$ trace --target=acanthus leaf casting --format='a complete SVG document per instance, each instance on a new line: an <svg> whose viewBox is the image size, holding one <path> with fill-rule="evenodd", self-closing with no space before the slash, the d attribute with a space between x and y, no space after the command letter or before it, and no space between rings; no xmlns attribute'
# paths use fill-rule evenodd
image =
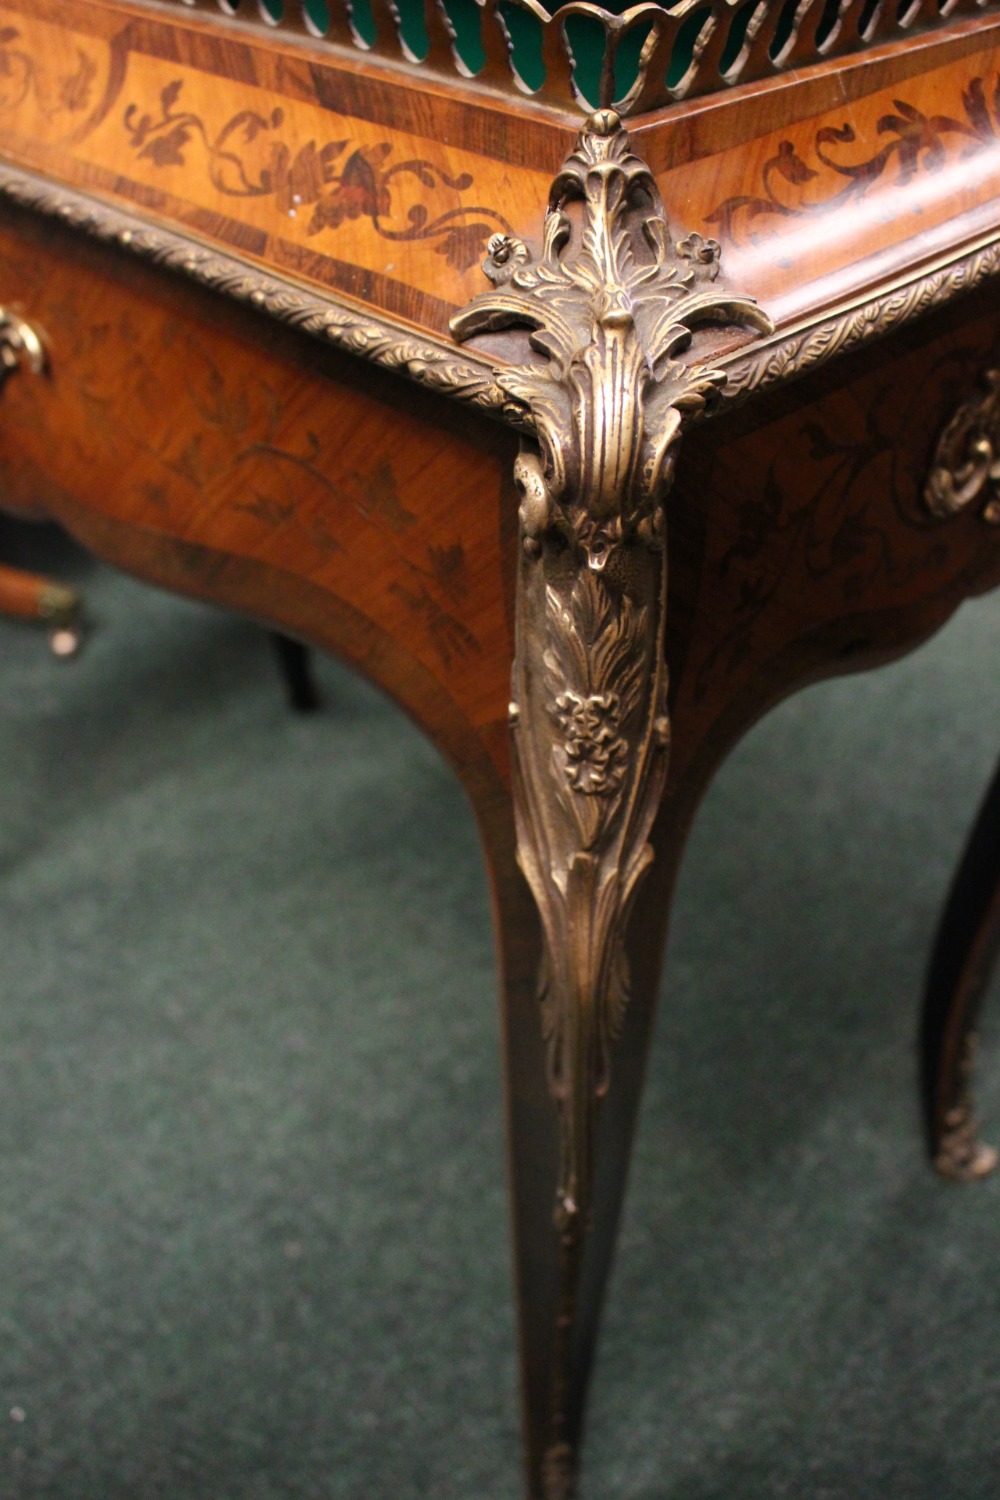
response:
<svg viewBox="0 0 1000 1500"><path fill-rule="evenodd" d="M514 236L493 236L484 270L494 284L451 322L460 340L491 330L528 329L526 361L493 372L528 433L516 462L520 546L511 714L514 797L518 858L540 913L543 935L540 999L550 1089L559 1113L560 1162L554 1214L560 1245L559 1312L554 1326L549 1438L542 1465L545 1496L565 1500L573 1484L567 1390L582 1248L590 1216L599 1108L611 1085L612 1054L630 999L625 936L635 896L654 855L648 838L664 786L670 738L665 643L666 575L664 500L684 419L702 412L722 388L724 374L679 360L702 322L741 323L768 333L772 324L753 302L718 289L718 245L693 235L677 246L670 239L655 183L611 109L592 115L551 189L541 257Z"/></svg>

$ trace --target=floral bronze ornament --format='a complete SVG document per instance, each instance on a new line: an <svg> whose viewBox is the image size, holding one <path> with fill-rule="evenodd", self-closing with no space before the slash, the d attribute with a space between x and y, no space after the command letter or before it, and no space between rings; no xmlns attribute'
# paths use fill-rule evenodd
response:
<svg viewBox="0 0 1000 1500"><path fill-rule="evenodd" d="M961 404L940 436L924 490L924 501L933 515L942 520L982 501L982 518L993 524L1000 524L1000 371L992 369L985 372L980 390Z"/></svg>
<svg viewBox="0 0 1000 1500"><path fill-rule="evenodd" d="M511 715L519 860L542 917L545 952L541 992L550 1086L561 1115L561 1166L555 1220L565 1243L578 1243L589 1214L597 1114L609 1084L611 1053L629 998L623 937L637 887L653 856L648 837L664 784L670 733L664 648L666 571L664 498L684 420L700 414L725 382L721 373L678 360L700 322L737 323L768 332L772 324L753 302L718 289L718 246L693 235L677 246L671 240L654 180L611 109L592 114L551 190L540 259L514 237L494 235L483 270L495 286L475 299L450 325L459 339L498 329L526 328L537 361L496 370L494 379L522 412L529 431L516 464L521 540Z"/></svg>

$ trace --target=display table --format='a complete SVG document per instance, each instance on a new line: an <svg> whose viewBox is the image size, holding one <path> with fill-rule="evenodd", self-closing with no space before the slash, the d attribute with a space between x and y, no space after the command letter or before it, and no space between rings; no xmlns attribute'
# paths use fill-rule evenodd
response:
<svg viewBox="0 0 1000 1500"><path fill-rule="evenodd" d="M552 1500L573 1493L586 1386L625 1181L673 882L693 812L715 768L754 719L801 684L884 661L923 640L967 597L1000 583L1000 325L991 278L1000 270L1000 79L990 7L885 4L637 7L620 19L575 2L551 19L530 0L407 12L333 13L333 5L4 0L0 4L0 325L12 371L35 332L45 348L45 372L17 371L4 383L0 489L13 508L51 515L97 553L144 578L248 613L348 660L402 703L454 766L476 811L494 894L499 949L528 1492ZM977 890L975 921L951 925L925 1023L927 1115L938 1166L960 1178L988 1170L993 1156L977 1142L966 1085L978 982L993 926L990 863L978 853L962 879Z"/></svg>

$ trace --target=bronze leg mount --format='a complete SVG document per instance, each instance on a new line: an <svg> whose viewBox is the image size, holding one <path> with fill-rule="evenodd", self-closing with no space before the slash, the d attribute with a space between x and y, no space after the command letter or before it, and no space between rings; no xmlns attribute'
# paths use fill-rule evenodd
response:
<svg viewBox="0 0 1000 1500"><path fill-rule="evenodd" d="M572 1493L575 1437L565 1411L581 1259L593 1213L595 1135L600 1105L611 1084L612 1051L630 994L623 938L638 885L653 858L648 837L663 789L670 738L665 651L667 493L681 430L716 394L725 376L683 359L699 324L721 321L769 331L770 322L754 303L719 286L719 246L696 235L672 241L654 179L611 109L592 114L552 187L539 257L513 236L494 236L483 270L494 285L452 321L457 338L510 329L513 362L494 373L525 436L514 471L521 502L511 725L518 858L540 914L545 944L539 987L550 1091L558 1113L560 1166L553 1226L560 1246L548 1439L541 1473L531 1484L550 1500Z"/></svg>

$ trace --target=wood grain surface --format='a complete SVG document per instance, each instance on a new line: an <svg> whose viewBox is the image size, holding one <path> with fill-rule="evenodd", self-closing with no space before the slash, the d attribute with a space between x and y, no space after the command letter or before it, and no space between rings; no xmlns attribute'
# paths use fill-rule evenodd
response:
<svg viewBox="0 0 1000 1500"><path fill-rule="evenodd" d="M482 287L480 265L489 234L508 230L537 241L549 183L571 144L578 119L534 102L524 104L361 59L315 41L240 26L223 18L100 0L2 0L0 10L0 158L115 202L296 279L440 336L452 314ZM997 49L1000 21L983 18L778 78L642 116L631 123L634 139L656 174L673 230L720 240L727 281L763 302L779 326L883 283L901 271L1000 229L1000 64Z"/></svg>
<svg viewBox="0 0 1000 1500"><path fill-rule="evenodd" d="M455 766L477 812L493 886L500 956L530 1491L540 1495L558 1288L551 1215L557 1144L535 996L538 922L515 861L506 728L517 534L512 435L132 259L8 208L0 235L0 286L45 333L50 372L46 381L12 375L3 396L0 490L8 503L45 508L98 553L157 583L244 610L346 657L405 706ZM570 1436L577 1435L641 1087L672 885L693 811L714 769L743 730L783 694L822 675L864 667L916 644L940 624L964 597L1000 582L1000 532L974 508L943 522L926 513L921 489L939 431L984 368L1000 362L1000 317L987 291L688 434L668 507L669 591L667 630L673 745L667 790L653 837L657 857L628 934L633 989L598 1135L595 1225L586 1252L567 1406Z"/></svg>
<svg viewBox="0 0 1000 1500"><path fill-rule="evenodd" d="M987 286L686 433L666 511L668 585L665 628L673 750L652 841L657 855L625 939L633 985L597 1135L593 1227L582 1253L578 1297L567 1329L552 1198L560 1149L538 1009L539 918L516 863L507 724L519 547L513 433L110 246L7 203L0 210L0 300L38 327L48 350L46 378L9 377L0 410L0 495L4 504L53 516L96 552L150 581L244 611L345 658L405 706L454 767L475 807L492 884L500 968L529 1494L564 1500L550 1444L555 1390L565 1442L576 1452L603 1292L627 1173L674 877L697 802L730 746L778 698L823 675L869 667L922 641L968 596L1000 583L1000 530L977 505L941 520L925 504L924 487L940 433L987 369L1000 369L1000 310ZM1 155L237 250L244 256L441 333L450 309L481 288L480 242L498 224L537 237L550 180L573 137L564 119L485 101L444 100L347 63L200 20L102 0L0 0ZM635 136L657 173L673 228L722 239L724 274L781 320L859 294L994 225L1000 120L993 22L792 79L640 121Z"/></svg>

